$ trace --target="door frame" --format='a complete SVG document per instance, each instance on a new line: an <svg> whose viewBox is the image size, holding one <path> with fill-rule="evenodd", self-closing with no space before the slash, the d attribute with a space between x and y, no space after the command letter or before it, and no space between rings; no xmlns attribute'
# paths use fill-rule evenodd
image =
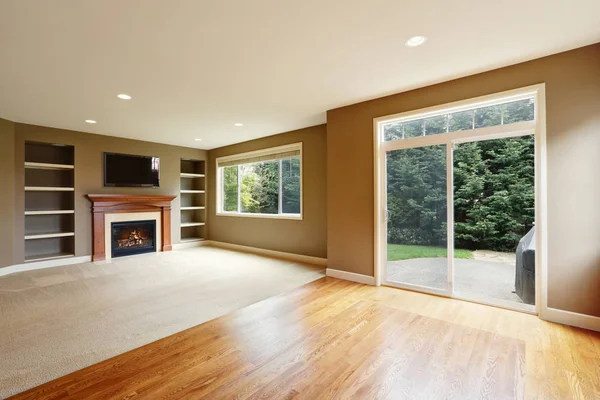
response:
<svg viewBox="0 0 600 400"><path fill-rule="evenodd" d="M487 140L521 136L533 134L535 138L535 213L536 235L536 256L535 269L536 299L535 312L543 318L547 311L547 180L545 83L469 99L376 118L373 121L374 155L374 277L376 286L384 285L417 291L526 312L532 311L500 301L491 301L487 299L458 297L453 294L453 245L448 245L448 289L442 290L414 285L385 281L387 241L386 206L383 202L383 192L386 188L386 164L385 153L389 151L442 144L446 145L446 163L451 162L454 145L479 140ZM383 125L404 120L436 115L442 112L455 112L508 101L513 101L534 97L534 120L516 123L414 138L383 142ZM452 169L447 167L447 217L449 222L447 231L449 244L454 241L453 188L453 176Z"/></svg>

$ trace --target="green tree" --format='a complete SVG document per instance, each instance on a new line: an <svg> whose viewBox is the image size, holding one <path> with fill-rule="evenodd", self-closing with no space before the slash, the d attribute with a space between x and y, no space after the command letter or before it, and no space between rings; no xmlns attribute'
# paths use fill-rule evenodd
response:
<svg viewBox="0 0 600 400"><path fill-rule="evenodd" d="M278 213L279 203L279 161L269 161L255 164L255 171L258 177L258 181L260 185L254 193L254 199L259 202L260 213L274 214Z"/></svg>
<svg viewBox="0 0 600 400"><path fill-rule="evenodd" d="M282 194L282 213L293 213L297 214L300 213L300 157L281 160Z"/></svg>
<svg viewBox="0 0 600 400"><path fill-rule="evenodd" d="M503 251L514 251L519 239L534 225L534 136L523 137L485 141L458 145L454 153L454 170L455 242L457 247L473 249L489 249Z"/></svg>
<svg viewBox="0 0 600 400"><path fill-rule="evenodd" d="M454 151L454 216L455 244L457 248L514 251L519 239L534 225L534 136L492 140L457 145ZM446 185L445 146L428 146L391 152L387 154L388 198L388 242L398 244L444 246L446 241ZM491 122L496 117L491 112L487 114ZM488 123L482 116L480 123ZM528 116L526 108L522 114Z"/></svg>
<svg viewBox="0 0 600 400"><path fill-rule="evenodd" d="M256 192L260 190L259 176L255 173L253 164L240 166L241 178L241 186L240 195L241 211L249 213L260 213L260 202L253 197Z"/></svg>
<svg viewBox="0 0 600 400"><path fill-rule="evenodd" d="M455 246L472 248L490 233L491 227L483 215L477 213L482 211L480 205L484 191L487 170L482 157L481 147L478 142L462 144L459 149L454 151L454 194Z"/></svg>
<svg viewBox="0 0 600 400"><path fill-rule="evenodd" d="M445 146L429 146L389 152L387 156L388 186L387 185L389 218L388 223L388 241L391 243L444 246L446 242L446 216L447 212L446 199L446 185Z"/></svg>
<svg viewBox="0 0 600 400"><path fill-rule="evenodd" d="M240 212L253 213L275 214L279 212L279 184L280 173L279 169L281 163L281 173L282 209L284 213L300 213L300 193L300 157L288 159L253 163L223 168L224 211L237 211L238 193L238 174L240 187Z"/></svg>
<svg viewBox="0 0 600 400"><path fill-rule="evenodd" d="M254 213L274 214L278 213L279 181L279 161L268 161L250 164L240 165L241 181L241 202L243 212Z"/></svg>
<svg viewBox="0 0 600 400"><path fill-rule="evenodd" d="M233 166L231 167L223 167L224 202L223 203L224 211L238 211L238 166Z"/></svg>

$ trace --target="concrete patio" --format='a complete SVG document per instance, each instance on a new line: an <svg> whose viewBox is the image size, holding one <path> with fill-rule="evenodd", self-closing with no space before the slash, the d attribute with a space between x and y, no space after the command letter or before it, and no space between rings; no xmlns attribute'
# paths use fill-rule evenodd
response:
<svg viewBox="0 0 600 400"><path fill-rule="evenodd" d="M508 253L498 253L481 251L473 253L474 259L455 259L454 263L455 267L454 288L455 294L464 296L503 300L522 303L521 299L514 293L515 287L515 265L514 254ZM420 258L387 262L387 280L395 282L412 284L440 289L445 289L447 285L447 258Z"/></svg>

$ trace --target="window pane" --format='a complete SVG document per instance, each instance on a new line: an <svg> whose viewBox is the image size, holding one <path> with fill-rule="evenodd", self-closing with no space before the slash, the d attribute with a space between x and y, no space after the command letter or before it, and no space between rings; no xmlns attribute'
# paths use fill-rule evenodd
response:
<svg viewBox="0 0 600 400"><path fill-rule="evenodd" d="M470 111L457 112L449 115L449 132L452 132L464 130L469 130L473 129L473 116L474 110L468 110Z"/></svg>
<svg viewBox="0 0 600 400"><path fill-rule="evenodd" d="M238 211L238 169L236 165L231 167L225 167L222 169L223 177L223 210L229 212L234 211Z"/></svg>
<svg viewBox="0 0 600 400"><path fill-rule="evenodd" d="M534 120L534 103L533 99L526 99L518 101L505 104L504 124L508 124L517 122L530 121Z"/></svg>
<svg viewBox="0 0 600 400"><path fill-rule="evenodd" d="M477 109L475 111L475 128L478 128L501 125L502 117L502 105L496 105Z"/></svg>
<svg viewBox="0 0 600 400"><path fill-rule="evenodd" d="M386 278L390 281L443 289L447 287L448 282L447 245L447 190L446 145L436 145L391 151L386 153L387 189L387 208L388 212L387 231L387 257Z"/></svg>
<svg viewBox="0 0 600 400"><path fill-rule="evenodd" d="M384 141L389 141L403 139L402 128L402 123L396 123L392 124L386 125L384 127Z"/></svg>
<svg viewBox="0 0 600 400"><path fill-rule="evenodd" d="M426 136L473 129L534 120L534 99L526 99L522 100L485 107L430 117L425 119L421 119L404 122L389 123L383 127L383 141L389 141Z"/></svg>
<svg viewBox="0 0 600 400"><path fill-rule="evenodd" d="M279 180L279 161L267 161L257 163L241 165L239 167L241 178L241 212L247 213L278 214Z"/></svg>
<svg viewBox="0 0 600 400"><path fill-rule="evenodd" d="M282 175L281 173L282 181L282 213L300 214L300 158L285 159L281 161Z"/></svg>
<svg viewBox="0 0 600 400"><path fill-rule="evenodd" d="M443 115L441 116L437 116L425 119L425 135L433 135L447 132L447 115Z"/></svg>
<svg viewBox="0 0 600 400"><path fill-rule="evenodd" d="M404 123L404 138L410 138L423 136L423 124L424 120L420 118L420 120L411 121L407 122Z"/></svg>
<svg viewBox="0 0 600 400"><path fill-rule="evenodd" d="M514 138L507 138L456 144L454 151L454 220L455 264L454 290L456 294L480 298L534 304L536 291L534 275L535 253L534 227L535 219L535 137L531 135ZM477 254L495 254L495 257L477 257Z"/></svg>

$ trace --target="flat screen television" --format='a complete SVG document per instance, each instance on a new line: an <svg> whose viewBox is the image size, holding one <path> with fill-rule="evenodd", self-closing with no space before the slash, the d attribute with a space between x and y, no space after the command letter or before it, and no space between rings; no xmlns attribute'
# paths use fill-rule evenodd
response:
<svg viewBox="0 0 600 400"><path fill-rule="evenodd" d="M160 171L160 159L155 157L110 153L104 152L104 186L119 187L159 187Z"/></svg>

